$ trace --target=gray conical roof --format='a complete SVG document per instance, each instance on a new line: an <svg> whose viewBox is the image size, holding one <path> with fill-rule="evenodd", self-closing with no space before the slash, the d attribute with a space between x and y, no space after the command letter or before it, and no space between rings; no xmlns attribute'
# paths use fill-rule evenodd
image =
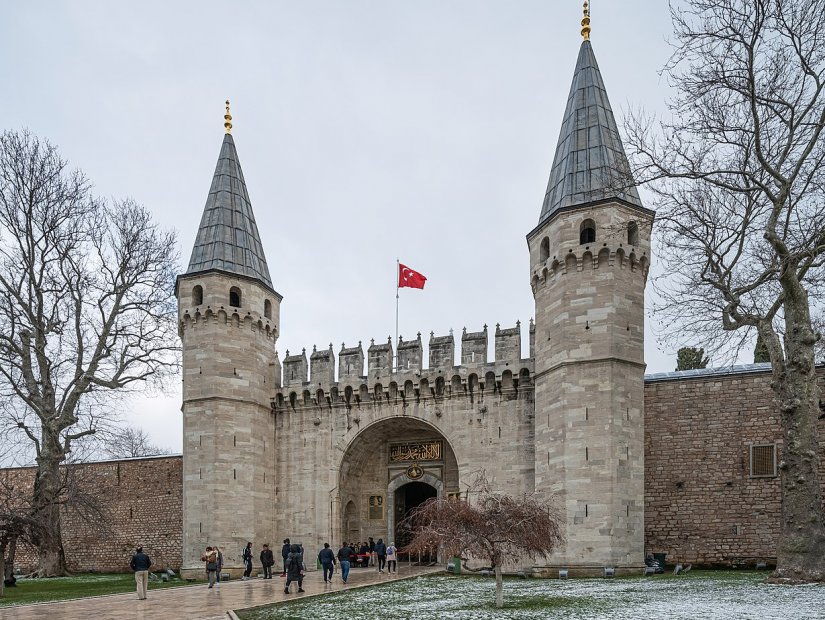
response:
<svg viewBox="0 0 825 620"><path fill-rule="evenodd" d="M629 171L629 166L591 43L584 40L580 49L539 222L539 224L561 209L606 199L616 198L636 206L643 207Z"/></svg>
<svg viewBox="0 0 825 620"><path fill-rule="evenodd" d="M187 273L218 270L259 280L272 290L272 283L243 175L232 136L227 133L224 138L216 168L189 264Z"/></svg>

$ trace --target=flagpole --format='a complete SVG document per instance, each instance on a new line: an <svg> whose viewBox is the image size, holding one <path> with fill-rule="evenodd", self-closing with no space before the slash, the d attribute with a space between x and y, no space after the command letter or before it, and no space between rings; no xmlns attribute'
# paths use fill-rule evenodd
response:
<svg viewBox="0 0 825 620"><path fill-rule="evenodd" d="M400 259L397 257L397 264L395 282L396 280L396 313L395 332L394 355L394 371L397 372L397 350L398 342L399 320L399 295Z"/></svg>

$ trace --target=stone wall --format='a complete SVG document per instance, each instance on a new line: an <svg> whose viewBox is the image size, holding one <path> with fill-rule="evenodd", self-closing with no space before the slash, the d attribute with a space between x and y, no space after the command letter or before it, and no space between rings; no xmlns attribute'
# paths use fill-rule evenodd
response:
<svg viewBox="0 0 825 620"><path fill-rule="evenodd" d="M782 436L776 402L770 387L770 371L742 374L719 374L671 380L647 380L645 387L645 546L648 553L667 552L669 561L719 566L753 565L758 561L775 562L777 540L779 535L781 494L779 477L751 477L750 472L750 445L777 443L777 464L781 458ZM820 422L820 446L821 480L825 483L825 422Z"/></svg>
<svg viewBox="0 0 825 620"><path fill-rule="evenodd" d="M81 477L99 489L109 510L110 516L108 528L88 524L70 512L63 513L63 537L68 567L73 571L127 572L129 560L137 545L142 545L153 561L156 568L171 567L176 570L181 566L182 506L182 458L177 456L99 462L79 465ZM34 474L34 468L4 469L1 475L16 485L30 485ZM26 572L36 569L36 555L31 547L20 546L14 566Z"/></svg>

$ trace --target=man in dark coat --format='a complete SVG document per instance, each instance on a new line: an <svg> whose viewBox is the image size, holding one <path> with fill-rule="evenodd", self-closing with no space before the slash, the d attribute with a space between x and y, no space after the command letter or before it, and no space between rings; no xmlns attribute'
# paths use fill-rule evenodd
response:
<svg viewBox="0 0 825 620"><path fill-rule="evenodd" d="M375 551L377 558L378 572L382 573L385 566L386 556L386 545L380 537L375 546Z"/></svg>
<svg viewBox="0 0 825 620"><path fill-rule="evenodd" d="M324 548L319 552L318 559L321 564L323 569L324 581L326 583L331 583L332 579L333 569L336 562L334 553L330 547L329 543L324 543Z"/></svg>
<svg viewBox="0 0 825 620"><path fill-rule="evenodd" d="M346 585L350 569L351 562L355 552L344 542L337 554L341 569L341 575L343 581Z"/></svg>
<svg viewBox="0 0 825 620"><path fill-rule="evenodd" d="M267 544L264 544L260 555L260 559L263 569L264 575L263 579L272 579L272 567L274 564L274 556L272 551Z"/></svg>
<svg viewBox="0 0 825 620"><path fill-rule="evenodd" d="M148 586L148 572L152 563L150 557L143 552L142 547L137 547L135 553L132 557L130 563L130 568L134 571L137 588L137 593L138 599L142 600L146 599L146 595Z"/></svg>
<svg viewBox="0 0 825 620"><path fill-rule="evenodd" d="M246 546L242 552L242 558L245 566L245 570L242 579L243 581L250 580L253 566L252 559L252 543L248 542Z"/></svg>
<svg viewBox="0 0 825 620"><path fill-rule="evenodd" d="M297 581L299 593L305 592L302 586L304 566L303 555L300 545L295 545L291 545L286 564L287 569L287 573L284 593L289 594L290 585L293 581Z"/></svg>
<svg viewBox="0 0 825 620"><path fill-rule="evenodd" d="M283 542L282 550L283 566L283 571L280 577L285 577L287 573L287 559L289 555L290 551L290 542L289 538L285 538Z"/></svg>

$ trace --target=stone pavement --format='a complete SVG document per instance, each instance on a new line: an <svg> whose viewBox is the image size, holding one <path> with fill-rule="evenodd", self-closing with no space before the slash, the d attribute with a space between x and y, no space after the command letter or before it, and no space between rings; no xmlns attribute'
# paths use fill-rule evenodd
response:
<svg viewBox="0 0 825 620"><path fill-rule="evenodd" d="M227 620L227 611L274 603L330 592L334 592L441 571L441 567L408 567L404 564L395 575L380 574L374 569L352 569L347 585L341 583L340 572L335 572L332 585L324 584L321 571L308 572L303 584L306 593L296 594L294 584L290 595L283 593L285 579L276 576L271 580L254 579L246 582L239 581L225 582L210 590L206 585L186 586L149 591L147 600L137 600L135 593L110 595L69 601L0 608L0 620L86 620L92 618L106 620L148 620L152 619L187 620Z"/></svg>

